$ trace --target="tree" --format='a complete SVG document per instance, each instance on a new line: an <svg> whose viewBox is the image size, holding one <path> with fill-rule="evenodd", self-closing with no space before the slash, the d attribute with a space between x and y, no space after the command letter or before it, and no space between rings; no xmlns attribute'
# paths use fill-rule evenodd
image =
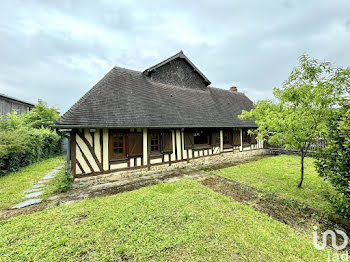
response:
<svg viewBox="0 0 350 262"><path fill-rule="evenodd" d="M302 55L299 59L299 65L293 69L288 79L284 81L281 88L275 88L273 93L275 97L274 101L266 100L258 101L250 112L243 111L240 118L254 120L259 126L256 131L259 139L268 139L269 144L281 146L287 149L293 149L299 151L301 158L301 172L300 181L297 187L301 187L304 179L304 158L309 153L311 145L317 143L319 139L326 137L328 120L332 117L341 95L341 90L345 80L344 74L345 70L341 68L335 67L329 62L320 62L306 55Z"/></svg>
<svg viewBox="0 0 350 262"><path fill-rule="evenodd" d="M39 102L39 103L35 105L35 107L26 114L24 116L24 123L31 127L36 128L48 128L51 124L52 126L59 117L59 114L55 108L53 107L48 107L46 102L40 101Z"/></svg>

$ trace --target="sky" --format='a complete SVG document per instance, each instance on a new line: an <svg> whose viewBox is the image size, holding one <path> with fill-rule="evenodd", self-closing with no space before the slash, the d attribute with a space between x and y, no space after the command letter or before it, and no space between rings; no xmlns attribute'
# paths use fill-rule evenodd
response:
<svg viewBox="0 0 350 262"><path fill-rule="evenodd" d="M302 1L298 0L202 1L190 1L186 0L168 1L155 0L151 1L81 1L77 0L37 1L8 1L0 0L0 93L35 103L40 99L57 108L62 114L66 111L114 66L118 66L141 71L169 57L182 50L186 55L212 83L211 86L226 89L232 86L237 86L239 91L243 92L253 101L273 98L273 88L279 87L298 63L298 57L304 53L321 61L328 61L340 66L346 67L350 66L350 0L314 0Z"/></svg>

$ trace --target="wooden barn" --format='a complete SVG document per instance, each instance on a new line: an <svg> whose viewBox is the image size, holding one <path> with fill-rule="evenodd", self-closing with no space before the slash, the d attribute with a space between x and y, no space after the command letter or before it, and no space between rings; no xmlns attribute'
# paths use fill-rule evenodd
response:
<svg viewBox="0 0 350 262"><path fill-rule="evenodd" d="M249 135L247 130L257 128L254 122L246 120L239 120L238 116L244 110L249 110L253 107L251 100L235 88L227 90L211 87L211 83L181 51L177 54L142 72L123 68L115 67L108 73L57 121L56 127L70 133L71 141L71 173L76 177L114 172L129 169L142 168L165 164L170 165L174 163L218 154L262 148L262 143Z"/></svg>
<svg viewBox="0 0 350 262"><path fill-rule="evenodd" d="M34 104L12 97L2 94L0 94L0 116L6 117L7 113L11 114L15 112L17 112L18 115L29 112L34 106Z"/></svg>

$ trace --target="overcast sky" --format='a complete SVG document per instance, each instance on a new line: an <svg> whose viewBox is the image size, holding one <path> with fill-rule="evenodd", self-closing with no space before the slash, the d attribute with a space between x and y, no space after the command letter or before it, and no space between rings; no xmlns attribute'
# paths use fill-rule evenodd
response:
<svg viewBox="0 0 350 262"><path fill-rule="evenodd" d="M301 54L306 53L317 59L330 61L342 66L350 66L350 0L314 0L302 1L298 0L270 1L191 1L187 0L167 1L65 1L12 1L0 2L0 93L6 94L32 102L42 99L56 107L63 113L71 106L114 66L119 66L137 70L143 70L182 50L189 58L207 77L215 87L227 89L231 86L236 86L254 101L272 97L272 88L280 86L282 81L286 79Z"/></svg>

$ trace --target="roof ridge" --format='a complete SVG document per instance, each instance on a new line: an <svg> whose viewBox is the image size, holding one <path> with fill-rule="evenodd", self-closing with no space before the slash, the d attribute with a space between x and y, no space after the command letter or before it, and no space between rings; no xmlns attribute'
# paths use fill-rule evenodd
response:
<svg viewBox="0 0 350 262"><path fill-rule="evenodd" d="M141 73L142 75L142 71L135 70L123 67L117 66L115 66L111 69L117 69L115 70L121 69L129 71L138 72L136 73Z"/></svg>

